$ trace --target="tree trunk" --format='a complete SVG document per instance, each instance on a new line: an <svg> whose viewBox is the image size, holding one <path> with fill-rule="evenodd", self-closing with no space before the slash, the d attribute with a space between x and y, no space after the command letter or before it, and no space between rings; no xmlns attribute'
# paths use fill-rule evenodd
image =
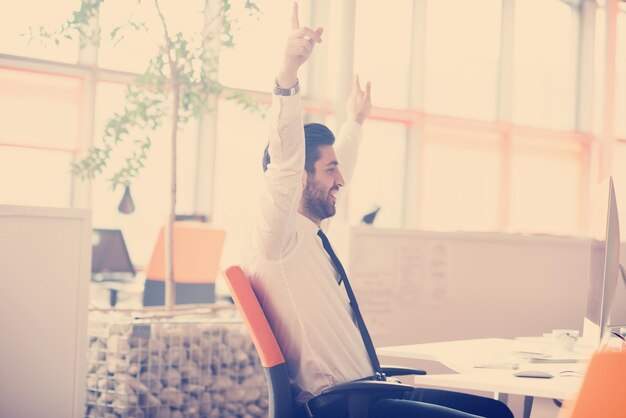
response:
<svg viewBox="0 0 626 418"><path fill-rule="evenodd" d="M170 209L169 218L165 230L165 305L165 309L169 311L173 310L175 303L175 297L176 291L175 287L174 266L174 224L176 216L177 169L177 138L179 115L180 87L178 80L177 71L172 71L171 83L173 98L172 105L171 149L171 177L170 200Z"/></svg>

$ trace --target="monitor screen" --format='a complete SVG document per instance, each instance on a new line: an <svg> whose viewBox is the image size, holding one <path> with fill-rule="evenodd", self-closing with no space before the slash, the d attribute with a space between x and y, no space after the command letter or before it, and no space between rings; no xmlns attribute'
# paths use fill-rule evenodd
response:
<svg viewBox="0 0 626 418"><path fill-rule="evenodd" d="M117 229L94 229L92 239L92 279L96 280L119 279L131 279L135 274L135 270L130 258L121 230Z"/></svg>
<svg viewBox="0 0 626 418"><path fill-rule="evenodd" d="M589 277L587 295L586 311L584 323L583 336L589 345L598 345L608 325L619 272L620 240L619 222L613 180L609 178L600 184L593 198L589 271Z"/></svg>

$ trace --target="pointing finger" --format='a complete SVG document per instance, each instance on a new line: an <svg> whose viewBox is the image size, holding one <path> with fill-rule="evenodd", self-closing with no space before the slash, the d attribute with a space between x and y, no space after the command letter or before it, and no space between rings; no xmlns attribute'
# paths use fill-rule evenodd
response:
<svg viewBox="0 0 626 418"><path fill-rule="evenodd" d="M292 30L297 30L300 26L299 22L298 3L294 0L292 11L291 22Z"/></svg>
<svg viewBox="0 0 626 418"><path fill-rule="evenodd" d="M354 83L353 87L354 91L360 93L361 91L360 83L359 79L359 75L357 73L354 79Z"/></svg>

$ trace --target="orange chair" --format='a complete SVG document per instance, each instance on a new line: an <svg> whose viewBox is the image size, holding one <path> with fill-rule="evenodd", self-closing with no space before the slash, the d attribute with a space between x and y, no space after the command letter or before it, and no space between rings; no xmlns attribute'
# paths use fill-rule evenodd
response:
<svg viewBox="0 0 626 418"><path fill-rule="evenodd" d="M239 266L234 266L227 269L224 274L233 299L249 331L264 368L269 391L269 418L292 418L297 416L293 401L289 377L286 364L281 350L255 294L245 274ZM356 381L338 385L325 390L320 396L345 396L349 407L349 417L354 418L360 418L367 417L368 393L380 393L381 391L399 393L412 389L412 386L383 381ZM391 376L425 374L423 371L400 367L383 368L384 373Z"/></svg>
<svg viewBox="0 0 626 418"><path fill-rule="evenodd" d="M174 223L173 230L174 245L173 252L174 277L175 285L175 304L204 303L210 303L215 302L215 281L219 273L219 265L225 239L225 231L202 222L182 221ZM146 277L143 301L144 306L158 306L164 304L165 294L165 251L164 228L162 227L159 232L150 261L146 269Z"/></svg>
<svg viewBox="0 0 626 418"><path fill-rule="evenodd" d="M571 404L565 403L560 418L626 418L626 352L607 352L597 352L590 361L577 398Z"/></svg>

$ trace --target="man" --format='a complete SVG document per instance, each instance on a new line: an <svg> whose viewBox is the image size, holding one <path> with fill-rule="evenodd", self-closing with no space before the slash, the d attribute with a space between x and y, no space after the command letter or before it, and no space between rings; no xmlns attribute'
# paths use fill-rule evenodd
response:
<svg viewBox="0 0 626 418"><path fill-rule="evenodd" d="M361 135L361 125L370 112L371 104L369 82L363 91L357 77L347 105L349 121L341 127L336 153L333 133L322 124L303 124L297 74L300 67L310 56L316 44L321 42L322 28L313 29L299 26L297 4L293 4L292 27L274 91L270 139L264 158L265 180L258 216L251 231L248 250L244 252L244 267L285 357L300 415L305 413L305 403L316 417L342 416L346 406L334 404L325 409L310 401L326 388L346 382L374 376L379 365L368 350L358 319L359 315L349 299L347 279L325 248L325 237L320 228L322 221L335 215L337 194L352 174ZM372 408L374 416L472 417L476 416L432 403L456 406L460 403L471 401L466 410L474 413L486 411L493 417L512 417L505 405L489 399L440 391L415 390L406 396L411 400L377 399Z"/></svg>

